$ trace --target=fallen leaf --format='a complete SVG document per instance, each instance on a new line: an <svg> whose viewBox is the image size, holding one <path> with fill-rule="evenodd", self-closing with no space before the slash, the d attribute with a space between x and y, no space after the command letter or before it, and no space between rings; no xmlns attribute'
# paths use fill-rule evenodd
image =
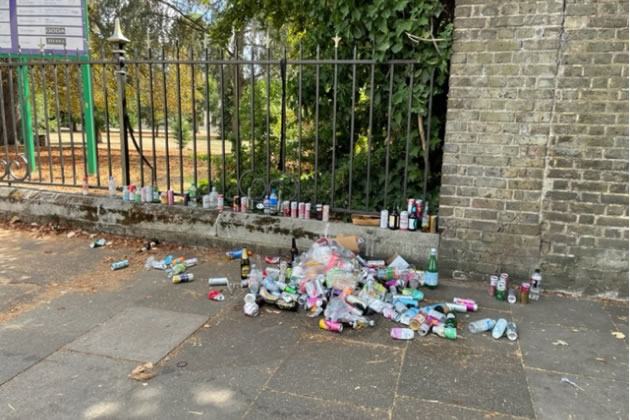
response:
<svg viewBox="0 0 630 420"><path fill-rule="evenodd" d="M612 333L610 334L614 336L618 339L623 339L625 338L625 334L621 332L617 331L610 332Z"/></svg>
<svg viewBox="0 0 630 420"><path fill-rule="evenodd" d="M20 220L19 216L13 216L10 220L9 224L14 224L20 221Z"/></svg>
<svg viewBox="0 0 630 420"><path fill-rule="evenodd" d="M557 345L564 346L568 346L568 343L562 340L558 340L552 343L555 346L559 346Z"/></svg>
<svg viewBox="0 0 630 420"><path fill-rule="evenodd" d="M71 238L75 236L76 234L76 232L72 231L67 234L67 238Z"/></svg>
<svg viewBox="0 0 630 420"><path fill-rule="evenodd" d="M356 390L358 390L362 387L358 386L357 386L353 389Z"/></svg>
<svg viewBox="0 0 630 420"><path fill-rule="evenodd" d="M129 374L129 377L138 381L144 381L150 379L156 375L153 364L149 362L138 366Z"/></svg>

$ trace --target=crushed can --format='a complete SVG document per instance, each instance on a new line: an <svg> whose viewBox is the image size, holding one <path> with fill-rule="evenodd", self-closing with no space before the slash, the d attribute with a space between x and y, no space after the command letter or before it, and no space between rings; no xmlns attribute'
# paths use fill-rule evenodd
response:
<svg viewBox="0 0 630 420"><path fill-rule="evenodd" d="M129 264L128 260L125 259L125 260L118 261L111 264L111 270L114 271L125 268L129 266Z"/></svg>
<svg viewBox="0 0 630 420"><path fill-rule="evenodd" d="M513 322L508 322L506 329L506 333L507 337L510 341L516 341L518 337L516 324Z"/></svg>
<svg viewBox="0 0 630 420"><path fill-rule="evenodd" d="M222 301L224 300L224 296L222 292L218 290L213 290L208 293L208 299L216 301Z"/></svg>

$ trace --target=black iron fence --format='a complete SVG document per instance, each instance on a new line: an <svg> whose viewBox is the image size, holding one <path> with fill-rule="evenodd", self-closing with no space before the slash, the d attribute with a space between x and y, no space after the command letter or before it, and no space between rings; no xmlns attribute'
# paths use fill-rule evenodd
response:
<svg viewBox="0 0 630 420"><path fill-rule="evenodd" d="M412 60L377 61L365 57L339 58L335 47L333 58L322 58L318 49L315 57L304 59L301 48L294 58L272 58L270 48L261 56L242 59L237 53L226 59L223 51L176 49L170 52L147 49L142 55L124 49L125 43L117 43L111 56L88 59L72 55L31 57L24 59L9 58L0 63L0 115L2 150L0 181L63 187L80 187L85 176L91 189L106 189L112 175L117 186L156 184L160 190L184 194L191 182L204 192L213 186L226 196L226 206L234 195L248 195L259 201L273 189L281 191L283 199L328 204L334 212L370 213L401 203L409 197L426 198L434 73ZM414 82L428 85L428 96L415 97ZM375 81L375 70L387 77Z"/></svg>

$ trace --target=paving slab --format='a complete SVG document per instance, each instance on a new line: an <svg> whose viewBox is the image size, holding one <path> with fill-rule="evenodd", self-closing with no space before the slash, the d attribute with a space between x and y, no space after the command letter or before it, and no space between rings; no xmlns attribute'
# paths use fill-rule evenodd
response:
<svg viewBox="0 0 630 420"><path fill-rule="evenodd" d="M475 420L485 420L489 419L496 420L506 420L513 419L516 417L503 414L453 405L437 401L427 400L403 396L398 396L394 402L392 420L423 420L431 418L440 419L451 419L456 420L460 419Z"/></svg>
<svg viewBox="0 0 630 420"><path fill-rule="evenodd" d="M201 418L222 419L240 419L253 402L270 375L255 367L240 367L218 368L197 372L184 368L179 368L174 365L158 366L156 376L145 383L133 381L132 388L118 399L126 418L165 419L197 419Z"/></svg>
<svg viewBox="0 0 630 420"><path fill-rule="evenodd" d="M628 379L628 349L625 341L614 337L611 333L614 328L611 322L609 325L603 327L601 331L584 331L570 327L550 325L532 326L528 328L521 328L520 339L524 366L607 379Z"/></svg>
<svg viewBox="0 0 630 420"><path fill-rule="evenodd" d="M512 305L512 313L517 323L526 323L539 326L546 325L560 325L574 329L598 331L604 329L609 329L611 325L610 317L599 302L555 296L543 295L539 301L533 301L528 304L516 304Z"/></svg>
<svg viewBox="0 0 630 420"><path fill-rule="evenodd" d="M479 341L461 340L447 341L438 337L428 337L410 342L405 355L398 391L399 396L417 397L480 410L533 418L533 410L517 344L504 339L484 342L485 338L477 339L477 335L470 335Z"/></svg>
<svg viewBox="0 0 630 420"><path fill-rule="evenodd" d="M207 321L207 317L199 315L139 307L133 307L125 310L119 314L67 345L67 349L123 359L156 363Z"/></svg>
<svg viewBox="0 0 630 420"><path fill-rule="evenodd" d="M359 344L355 342L347 342L337 335L326 338L319 335L305 335L299 341L295 350L286 360L269 382L268 387L277 391L292 392L298 389L300 394L310 397L349 402L374 408L388 409L392 403L403 352L398 349L386 346Z"/></svg>
<svg viewBox="0 0 630 420"><path fill-rule="evenodd" d="M169 359L187 361L189 370L200 371L222 367L237 367L252 366L264 370L274 371L293 349L302 331L300 327L295 323L297 314L291 312L275 311L279 313L267 313L264 306L260 315L253 318L245 316L242 311L242 301L232 303L222 302L217 304L223 307L221 313L207 323L208 328L201 328L177 349L173 354L169 355Z"/></svg>
<svg viewBox="0 0 630 420"><path fill-rule="evenodd" d="M76 418L88 419L95 418L126 418L119 398L130 390L134 384L127 376L136 365L132 362L108 359L103 357L62 351L54 354L4 385L0 389L0 404L2 419L26 419L45 418L49 420Z"/></svg>
<svg viewBox="0 0 630 420"><path fill-rule="evenodd" d="M289 393L285 393L272 390L264 390L244 418L249 419L261 420L268 419L294 419L298 418L311 419L354 419L358 420L369 419L383 419L388 417L387 410L363 407L350 404L323 400Z"/></svg>
<svg viewBox="0 0 630 420"><path fill-rule="evenodd" d="M624 340L625 340L628 345L629 335L629 330L628 326L629 322L629 312L627 304L621 305L608 304L603 307L605 311L609 314L612 321L618 331L622 332L625 336Z"/></svg>
<svg viewBox="0 0 630 420"><path fill-rule="evenodd" d="M527 368L526 373L531 389L537 418L542 420L563 418L578 419L596 419L600 420L609 419L628 419L628 397L629 391L628 382L588 377L569 377L579 388L560 381L566 375ZM625 376L627 380L627 370Z"/></svg>

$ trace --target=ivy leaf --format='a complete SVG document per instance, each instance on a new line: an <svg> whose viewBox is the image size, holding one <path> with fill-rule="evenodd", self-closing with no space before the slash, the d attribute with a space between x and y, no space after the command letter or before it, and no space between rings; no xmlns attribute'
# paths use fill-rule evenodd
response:
<svg viewBox="0 0 630 420"><path fill-rule="evenodd" d="M396 12L400 12L400 11L404 10L408 3L408 0L400 0L395 4L394 9Z"/></svg>

